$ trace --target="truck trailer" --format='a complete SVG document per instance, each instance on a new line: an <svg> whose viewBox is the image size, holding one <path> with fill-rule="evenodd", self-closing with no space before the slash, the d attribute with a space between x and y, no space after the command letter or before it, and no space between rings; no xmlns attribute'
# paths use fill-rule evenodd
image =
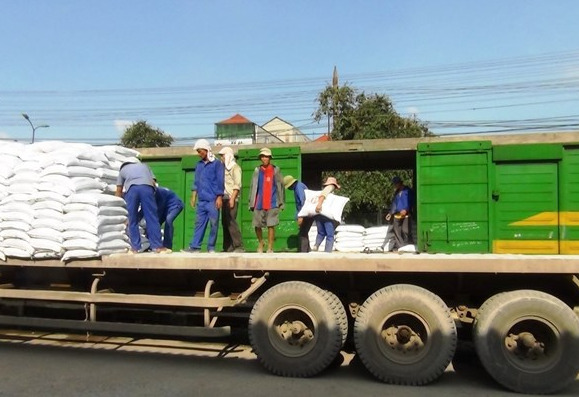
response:
<svg viewBox="0 0 579 397"><path fill-rule="evenodd" d="M273 156L297 177L316 179L326 169L413 169L417 204L416 218L418 254L376 253L292 253L293 210L282 220L275 253L234 253L112 254L98 258L69 260L8 258L0 264L0 324L5 326L110 333L167 335L188 338L226 337L238 329L245 330L261 364L269 371L280 376L310 377L321 373L335 361L342 349L353 349L369 372L383 382L404 385L425 385L440 377L453 359L459 339L471 340L483 367L501 386L520 393L554 393L576 381L579 365L579 133L494 137L490 139L434 138L314 143L296 147L272 146ZM195 159L190 148L171 148L164 150L141 150L142 155L155 171L159 182L176 190L190 183ZM237 150L245 177L254 168L259 148L250 147ZM241 211L241 223L247 250L253 249L247 212ZM187 241L187 231L192 213L184 213L182 241Z"/></svg>

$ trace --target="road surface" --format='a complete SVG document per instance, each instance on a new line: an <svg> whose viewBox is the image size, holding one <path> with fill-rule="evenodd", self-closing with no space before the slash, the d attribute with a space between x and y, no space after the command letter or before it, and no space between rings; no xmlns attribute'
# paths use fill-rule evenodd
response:
<svg viewBox="0 0 579 397"><path fill-rule="evenodd" d="M364 368L352 354L342 353L342 361L319 376L308 379L283 378L269 374L259 365L249 346L214 342L190 342L122 337L105 337L51 333L14 331L0 331L0 396L57 396L61 397L76 396L241 396L293 397L298 396L366 397L386 395L400 397L422 397L427 393L429 397L464 396L519 396L503 389L484 372L470 349L461 349L455 361L436 383L421 387L408 387L388 385L376 381ZM579 379L559 396L579 396Z"/></svg>

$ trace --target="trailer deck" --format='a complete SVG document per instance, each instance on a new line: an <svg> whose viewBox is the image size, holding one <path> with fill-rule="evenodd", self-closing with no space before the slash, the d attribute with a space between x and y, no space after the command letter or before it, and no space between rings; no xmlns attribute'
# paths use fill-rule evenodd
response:
<svg viewBox="0 0 579 397"><path fill-rule="evenodd" d="M5 266L95 269L205 270L282 271L364 272L416 272L439 273L516 273L539 274L579 274L579 255L467 254L443 254L381 253L377 254L353 253L336 253L330 254L320 253L220 253L216 254L202 253L174 253L167 255L145 253L133 255L125 254L115 254L96 259L80 259L64 262L57 260L30 260L10 258L5 262L0 262L0 269Z"/></svg>

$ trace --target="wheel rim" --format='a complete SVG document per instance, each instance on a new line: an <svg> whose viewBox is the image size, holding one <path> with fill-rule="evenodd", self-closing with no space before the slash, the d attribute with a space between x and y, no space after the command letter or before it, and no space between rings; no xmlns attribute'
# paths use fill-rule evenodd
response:
<svg viewBox="0 0 579 397"><path fill-rule="evenodd" d="M398 311L390 314L385 318L381 326L381 331L376 335L378 347L383 355L388 359L398 364L410 364L418 362L424 358L430 349L430 329L427 324L420 316L415 313L406 311Z"/></svg>
<svg viewBox="0 0 579 397"><path fill-rule="evenodd" d="M268 335L271 345L280 353L288 357L301 357L306 355L314 349L317 339L317 322L313 314L308 310L301 306L288 305L281 308L272 314L268 323Z"/></svg>
<svg viewBox="0 0 579 397"><path fill-rule="evenodd" d="M534 317L523 317L513 322L504 335L503 344L503 351L507 360L514 366L522 371L530 373L542 373L552 368L559 362L561 355L560 333L554 325L542 318Z"/></svg>

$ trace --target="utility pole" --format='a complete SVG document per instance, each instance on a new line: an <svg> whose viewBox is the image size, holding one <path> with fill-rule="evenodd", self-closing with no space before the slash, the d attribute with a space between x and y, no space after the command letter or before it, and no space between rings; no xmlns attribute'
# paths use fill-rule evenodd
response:
<svg viewBox="0 0 579 397"><path fill-rule="evenodd" d="M335 119L337 114L336 105L336 101L338 94L339 83L337 67L335 65L334 67L332 79L332 90L333 94L332 103L332 113L331 117L332 119L331 128L328 124L328 137L331 141L331 137L334 132L335 123Z"/></svg>

